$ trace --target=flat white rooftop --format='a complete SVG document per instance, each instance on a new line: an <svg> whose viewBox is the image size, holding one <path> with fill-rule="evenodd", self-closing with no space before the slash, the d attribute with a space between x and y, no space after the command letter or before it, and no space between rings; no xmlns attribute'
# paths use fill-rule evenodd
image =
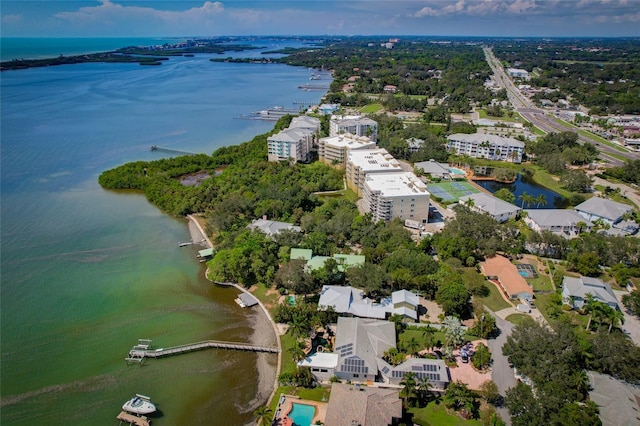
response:
<svg viewBox="0 0 640 426"><path fill-rule="evenodd" d="M329 145L333 147L340 148L344 147L351 149L359 149L367 147L375 148L376 143L367 137L365 136L357 136L347 133L346 134L323 138L321 140L325 145Z"/></svg>
<svg viewBox="0 0 640 426"><path fill-rule="evenodd" d="M429 196L425 183L420 180L414 173L408 172L396 172L394 173L385 173L369 174L366 178L366 185L373 191L379 191L383 196L388 197L411 196Z"/></svg>
<svg viewBox="0 0 640 426"><path fill-rule="evenodd" d="M391 172L396 171L402 171L400 164L395 158L384 149L380 148L381 149L373 149L350 151L348 155L348 162L365 172L387 171Z"/></svg>

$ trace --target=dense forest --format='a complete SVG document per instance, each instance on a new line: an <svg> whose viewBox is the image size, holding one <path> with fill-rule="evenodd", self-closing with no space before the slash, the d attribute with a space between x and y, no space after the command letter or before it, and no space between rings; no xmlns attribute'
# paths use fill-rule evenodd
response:
<svg viewBox="0 0 640 426"><path fill-rule="evenodd" d="M536 87L552 89L554 93L539 94L537 98L565 98L589 108L591 114L599 115L616 114L640 114L640 47L635 39L609 39L587 40L557 39L555 40L527 40L495 42L493 50L496 56L508 66L526 69L533 75L529 83Z"/></svg>
<svg viewBox="0 0 640 426"><path fill-rule="evenodd" d="M334 40L321 49L301 49L279 60L285 64L332 70L334 78L327 101L356 106L368 103L370 95L384 95L386 86L395 86L395 95L384 100L400 109L411 111L422 111L427 107L429 98L444 99L447 107L454 112L470 112L470 102L482 105L490 103L493 94L483 86L485 81L492 73L479 46L461 42L441 44L428 39L402 40L389 49L382 45L384 41L378 38L357 38L353 39ZM342 87L351 83L350 90L354 94L344 93Z"/></svg>

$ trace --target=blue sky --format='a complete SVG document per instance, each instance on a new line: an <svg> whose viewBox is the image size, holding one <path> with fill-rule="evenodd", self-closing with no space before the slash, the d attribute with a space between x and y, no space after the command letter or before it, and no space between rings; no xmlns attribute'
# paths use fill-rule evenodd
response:
<svg viewBox="0 0 640 426"><path fill-rule="evenodd" d="M6 37L97 37L176 36L264 35L415 35L474 36L640 36L640 0L342 0L252 1L248 0L212 1L102 0L98 1L54 0L2 0L0 4L1 22L1 36Z"/></svg>

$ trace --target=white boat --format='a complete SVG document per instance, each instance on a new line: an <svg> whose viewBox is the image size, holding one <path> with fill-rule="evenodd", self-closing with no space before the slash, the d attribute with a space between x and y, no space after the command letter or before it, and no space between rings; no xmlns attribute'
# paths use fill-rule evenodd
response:
<svg viewBox="0 0 640 426"><path fill-rule="evenodd" d="M150 397L140 394L136 394L134 398L131 399L124 404L122 408L125 411L133 414L142 415L148 414L152 413L156 411L156 406L150 401Z"/></svg>

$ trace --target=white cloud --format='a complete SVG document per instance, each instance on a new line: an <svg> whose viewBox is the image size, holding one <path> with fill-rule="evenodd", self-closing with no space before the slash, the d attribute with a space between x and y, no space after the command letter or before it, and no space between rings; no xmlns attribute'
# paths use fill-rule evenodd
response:
<svg viewBox="0 0 640 426"><path fill-rule="evenodd" d="M6 15L3 15L1 19L2 23L7 25L16 24L20 23L22 20L22 15L18 14L10 14Z"/></svg>
<svg viewBox="0 0 640 426"><path fill-rule="evenodd" d="M154 9L150 7L132 6L126 6L106 0L102 0L100 5L94 6L81 7L77 11L67 12L60 12L54 15L54 17L67 21L80 24L129 22L140 20L151 20L158 21L170 24L181 23L188 23L197 24L208 20L215 16L224 12L224 5L220 2L205 1L202 6L180 11Z"/></svg>

